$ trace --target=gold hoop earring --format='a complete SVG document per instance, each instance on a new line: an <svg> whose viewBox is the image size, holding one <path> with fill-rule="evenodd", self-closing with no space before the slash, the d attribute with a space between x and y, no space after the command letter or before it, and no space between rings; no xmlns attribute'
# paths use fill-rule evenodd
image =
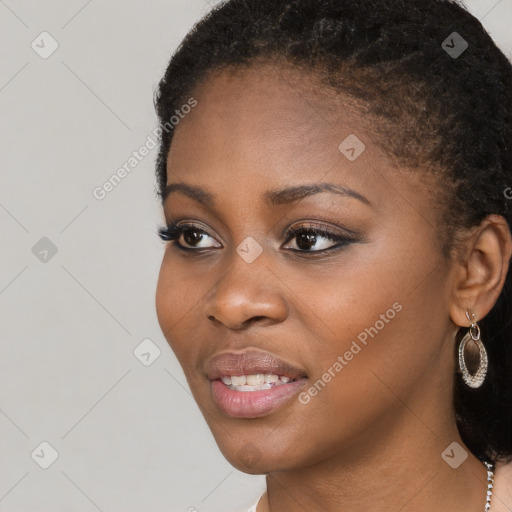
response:
<svg viewBox="0 0 512 512"><path fill-rule="evenodd" d="M480 339L480 329L477 322L474 319L475 314L470 314L468 309L466 315L471 324L467 332L461 341L459 347L459 365L464 383L471 388L479 388L484 381L487 373L488 365L488 359L487 352L484 345ZM473 341L477 346L479 354L479 364L475 374L471 374L467 367L465 357L465 349L466 345L469 341Z"/></svg>

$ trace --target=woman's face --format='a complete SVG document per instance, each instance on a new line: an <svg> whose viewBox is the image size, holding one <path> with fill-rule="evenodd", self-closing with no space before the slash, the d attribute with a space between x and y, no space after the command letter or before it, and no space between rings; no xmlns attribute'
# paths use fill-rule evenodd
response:
<svg viewBox="0 0 512 512"><path fill-rule="evenodd" d="M156 303L160 327L183 368L194 397L226 458L241 471L260 473L302 467L333 457L349 457L389 435L392 423L414 421L418 442L432 433L416 419L420 413L432 429L451 414L452 344L456 328L449 318L450 266L439 250L433 190L412 173L399 173L364 130L362 119L342 100L315 93L308 78L298 72L266 66L213 75L192 93L198 104L178 123L168 157L168 185L179 183L205 191L195 197L175 188L167 197L163 208L168 224L173 219L195 225L166 247L157 286ZM262 390L231 390L219 377L235 376L231 383L242 385L241 374L273 374L265 379L271 383L281 374L297 380ZM295 187L331 184L322 190L293 193ZM266 382L264 377L252 377L246 386ZM298 233L287 235L289 228L303 228ZM285 361L281 367L272 358Z"/></svg>

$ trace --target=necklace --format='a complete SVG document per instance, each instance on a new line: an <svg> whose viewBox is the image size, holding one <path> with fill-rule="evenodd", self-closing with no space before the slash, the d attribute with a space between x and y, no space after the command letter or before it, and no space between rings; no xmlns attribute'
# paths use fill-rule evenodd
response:
<svg viewBox="0 0 512 512"><path fill-rule="evenodd" d="M484 460L483 463L487 469L487 479L488 485L487 489L486 496L485 512L487 512L490 510L492 493L494 481L494 473L495 465Z"/></svg>
<svg viewBox="0 0 512 512"><path fill-rule="evenodd" d="M486 502L484 512L490 512L492 492L494 481L494 475L495 465L484 460L483 459L482 463L486 466L487 470L487 479L488 485L486 493ZM254 511L256 511L256 505L254 505ZM253 512L251 508L251 512Z"/></svg>

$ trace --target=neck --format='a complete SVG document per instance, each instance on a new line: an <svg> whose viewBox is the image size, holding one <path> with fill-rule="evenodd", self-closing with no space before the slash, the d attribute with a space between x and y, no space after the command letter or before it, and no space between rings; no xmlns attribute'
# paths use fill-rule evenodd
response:
<svg viewBox="0 0 512 512"><path fill-rule="evenodd" d="M327 512L353 511L380 512L387 510L399 510L403 512L431 512L448 509L453 512L483 512L485 507L487 484L487 471L482 462L467 450L461 439L454 421L438 422L430 416L428 425L412 413L412 409L405 407L401 416L378 424L378 429L370 429L342 447L339 452L312 465L298 469L269 473L266 478L267 490L258 508L258 512L286 512L298 509ZM460 447L445 453L454 466L464 449L468 456L457 468L453 468L440 456L454 440Z"/></svg>

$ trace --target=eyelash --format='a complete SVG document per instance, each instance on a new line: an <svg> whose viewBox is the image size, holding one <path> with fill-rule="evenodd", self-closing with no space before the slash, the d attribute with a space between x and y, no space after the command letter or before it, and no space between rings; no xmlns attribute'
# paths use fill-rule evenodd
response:
<svg viewBox="0 0 512 512"><path fill-rule="evenodd" d="M354 236L342 235L316 225L307 224L296 227L291 227L286 233L286 243L295 238L300 234L307 233L311 233L324 237L333 242L337 242L336 245L320 250L287 249L293 252L304 254L323 254L343 249L346 245L358 241ZM177 221L158 228L158 235L163 241L167 242L178 241L182 234L189 231L207 235L214 238L210 233L194 224L184 223L178 226ZM203 253L211 248L202 248L196 249L184 246L176 242L175 246L180 250L192 253Z"/></svg>

